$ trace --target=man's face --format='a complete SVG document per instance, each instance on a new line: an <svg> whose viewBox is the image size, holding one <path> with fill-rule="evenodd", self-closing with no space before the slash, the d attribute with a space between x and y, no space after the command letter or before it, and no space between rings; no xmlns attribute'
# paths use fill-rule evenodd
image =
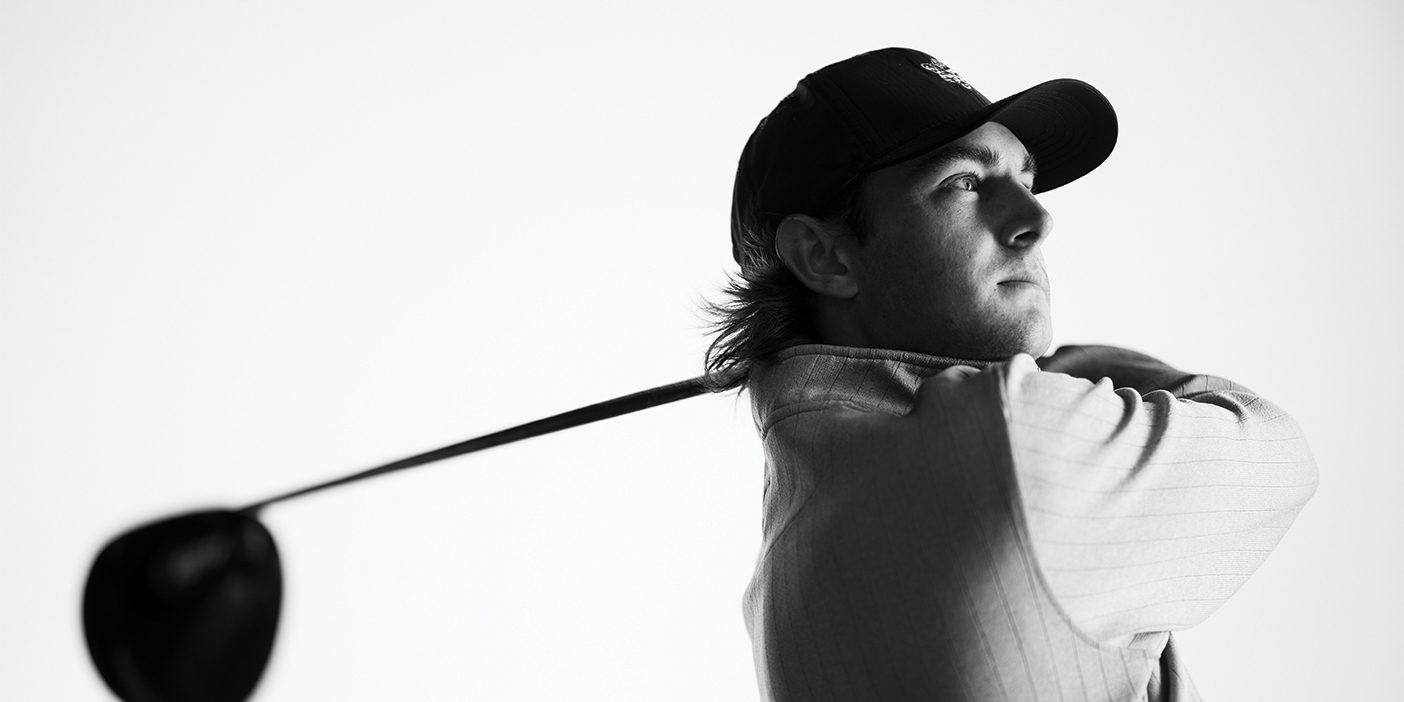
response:
<svg viewBox="0 0 1404 702"><path fill-rule="evenodd" d="M855 250L852 266L860 288L854 300L857 322L865 340L873 346L976 359L1000 359L1021 352L1039 357L1052 342L1049 288L1040 246L1052 228L1052 219L1031 193L1034 177L1031 158L1021 142L1005 126L992 122L929 154L867 175L861 194L868 216L865 242Z"/></svg>

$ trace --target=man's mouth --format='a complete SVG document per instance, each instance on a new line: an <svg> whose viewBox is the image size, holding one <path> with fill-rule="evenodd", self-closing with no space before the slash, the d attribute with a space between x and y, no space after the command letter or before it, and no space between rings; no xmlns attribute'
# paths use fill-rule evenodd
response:
<svg viewBox="0 0 1404 702"><path fill-rule="evenodd" d="M1026 285L1036 287L1047 292L1047 284L1043 279L1030 277L1025 278L1014 278L1000 282L999 285L1010 285L1017 286Z"/></svg>

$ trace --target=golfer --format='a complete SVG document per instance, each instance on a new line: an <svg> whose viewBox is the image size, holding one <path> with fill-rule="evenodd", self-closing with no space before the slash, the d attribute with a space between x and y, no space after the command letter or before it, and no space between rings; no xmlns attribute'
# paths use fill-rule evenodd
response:
<svg viewBox="0 0 1404 702"><path fill-rule="evenodd" d="M1221 607L1268 556L1317 486L1316 468L1299 428L1284 411L1249 389L1218 377L1181 372L1147 355L1105 346L1064 347L1051 355L1049 279L1041 253L1054 224L1036 195L1078 179L1108 157L1116 140L1116 115L1101 93L1080 80L1052 80L992 104L945 64L924 53L894 47L857 56L811 73L759 124L742 151L735 183L731 241L741 272L717 306L719 334L708 353L708 371L718 384L748 389L765 454L763 542L744 608L762 696L776 702L902 700L1198 700L1173 636ZM1127 295L1141 281L1125 273Z"/></svg>

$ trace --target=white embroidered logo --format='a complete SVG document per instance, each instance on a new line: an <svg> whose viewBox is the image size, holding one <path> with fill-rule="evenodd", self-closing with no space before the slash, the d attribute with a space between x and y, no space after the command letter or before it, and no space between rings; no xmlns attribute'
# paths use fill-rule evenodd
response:
<svg viewBox="0 0 1404 702"><path fill-rule="evenodd" d="M946 81L963 87L970 90L974 88L945 64L936 59L929 57L930 61L927 63L920 64L920 67L935 74Z"/></svg>

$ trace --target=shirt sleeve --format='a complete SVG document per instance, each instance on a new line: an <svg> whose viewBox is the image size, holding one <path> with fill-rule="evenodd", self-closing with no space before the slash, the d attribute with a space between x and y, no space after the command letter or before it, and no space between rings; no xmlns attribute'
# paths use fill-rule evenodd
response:
<svg viewBox="0 0 1404 702"><path fill-rule="evenodd" d="M1031 357L1020 354L1005 367L1004 398L1016 481L1030 541L1049 590L1074 625L1099 642L1116 643L1141 633L1183 629L1202 621L1237 591L1274 548L1317 486L1317 469L1298 425L1282 410L1247 389L1220 378L1181 373L1146 356L1107 347L1082 347L1044 359L1044 367L1100 378L1095 381L1040 369Z"/></svg>

